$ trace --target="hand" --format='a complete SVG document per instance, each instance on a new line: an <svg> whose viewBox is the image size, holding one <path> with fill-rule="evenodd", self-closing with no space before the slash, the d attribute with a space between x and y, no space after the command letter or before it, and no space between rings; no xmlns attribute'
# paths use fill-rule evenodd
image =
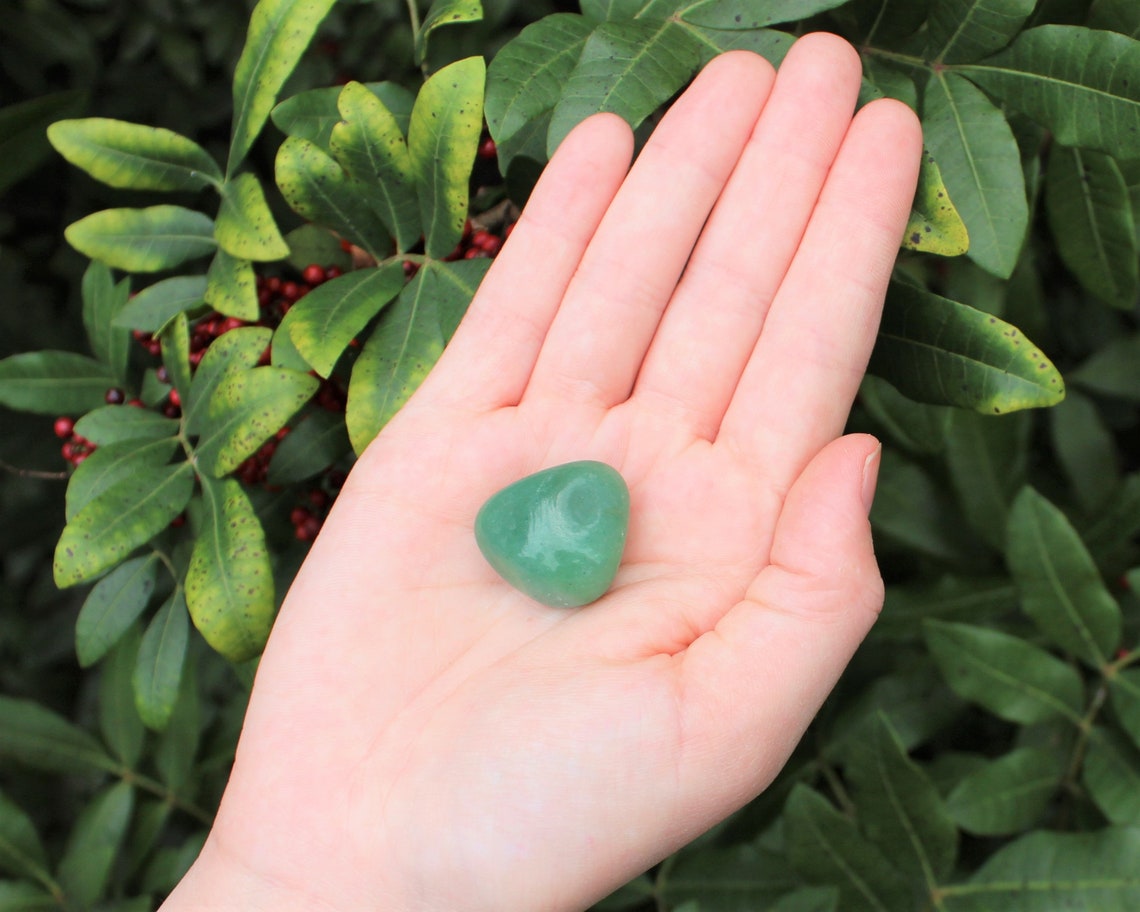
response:
<svg viewBox="0 0 1140 912"><path fill-rule="evenodd" d="M451 910L567 910L584 908L747 802L773 779L875 618L883 596L866 519L879 463L873 438L840 435L872 347L882 300L913 195L922 142L911 110L893 101L874 102L852 117L860 78L860 59L841 39L820 33L797 41L777 75L761 57L738 51L716 58L672 107L631 169L631 131L613 115L590 118L563 143L439 364L413 398L360 459L287 598L261 664L230 784L203 855L164 909ZM600 459L621 471L631 489L632 515L625 557L612 591L590 607L569 611L536 605L498 579L477 550L472 531L475 513L490 494L534 470L578 459Z"/></svg>

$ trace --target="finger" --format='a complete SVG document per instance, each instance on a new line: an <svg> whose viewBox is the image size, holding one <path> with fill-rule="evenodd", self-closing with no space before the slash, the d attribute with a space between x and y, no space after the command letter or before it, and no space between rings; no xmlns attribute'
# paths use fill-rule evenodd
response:
<svg viewBox="0 0 1140 912"><path fill-rule="evenodd" d="M431 395L434 401L476 409L491 409L519 402L548 329L589 241L628 171L633 140L628 126L618 117L605 113L585 120L567 136L543 173L509 239L494 262L437 367L428 378L421 397Z"/></svg>
<svg viewBox="0 0 1140 912"><path fill-rule="evenodd" d="M697 807L702 789L713 779L722 783L721 806L707 808L711 814L726 814L756 795L775 777L874 621L882 604L883 590L873 551L868 513L878 467L879 446L873 438L861 434L833 441L812 461L790 491L775 531L770 564L759 574L744 599L684 652L680 669L686 765L681 775Z"/></svg>
<svg viewBox="0 0 1140 912"><path fill-rule="evenodd" d="M708 65L666 115L653 134L603 220L547 336L525 397L563 398L609 406L626 399L652 336L709 212L733 169L774 80L770 64L749 51L723 54Z"/></svg>
<svg viewBox="0 0 1140 912"><path fill-rule="evenodd" d="M872 103L859 112L849 130L794 259L772 305L761 334L730 403L717 438L763 464L779 490L785 490L816 451L842 431L873 346L886 289L913 198L921 152L921 131L913 112L904 105L890 100Z"/></svg>
<svg viewBox="0 0 1140 912"><path fill-rule="evenodd" d="M812 34L796 42L781 65L773 91L739 164L711 215L657 333L636 384L636 398L654 408L679 411L678 417L692 421L696 435L712 439L758 336L770 303L791 261L851 119L859 89L861 64L852 46L832 34Z"/></svg>

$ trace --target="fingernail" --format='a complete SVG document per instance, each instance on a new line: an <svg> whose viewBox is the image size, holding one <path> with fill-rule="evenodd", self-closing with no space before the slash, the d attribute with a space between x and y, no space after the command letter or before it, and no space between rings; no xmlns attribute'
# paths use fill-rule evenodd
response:
<svg viewBox="0 0 1140 912"><path fill-rule="evenodd" d="M877 483L879 468L881 460L882 447L879 443L865 461L862 476L862 498L865 509L869 516L874 499Z"/></svg>

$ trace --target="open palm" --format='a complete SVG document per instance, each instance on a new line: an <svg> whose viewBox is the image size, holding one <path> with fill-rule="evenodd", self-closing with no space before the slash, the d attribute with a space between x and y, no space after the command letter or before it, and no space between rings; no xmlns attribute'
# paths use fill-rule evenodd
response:
<svg viewBox="0 0 1140 912"><path fill-rule="evenodd" d="M239 895L245 908L549 910L582 908L742 805L772 780L873 620L882 597L866 516L877 467L874 439L840 436L873 342L883 295L914 188L921 140L911 111L893 102L874 102L852 118L861 70L854 50L833 36L811 35L797 42L778 72L749 52L732 52L713 61L667 114L631 170L629 128L610 115L590 119L565 140L436 370L362 457L288 596L260 668L231 783L205 853L169 907L220 908ZM619 469L631 489L631 525L622 567L610 592L595 604L570 611L537 605L499 580L475 547L474 514L491 493L532 471L577 459L598 459Z"/></svg>

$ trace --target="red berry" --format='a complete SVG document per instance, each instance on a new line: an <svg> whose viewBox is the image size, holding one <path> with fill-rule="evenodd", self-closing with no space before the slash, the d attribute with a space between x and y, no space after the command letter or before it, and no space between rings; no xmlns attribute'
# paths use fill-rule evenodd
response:
<svg viewBox="0 0 1140 912"><path fill-rule="evenodd" d="M170 381L169 373L165 365L160 365L156 371L156 378L160 383L168 384Z"/></svg>
<svg viewBox="0 0 1140 912"><path fill-rule="evenodd" d="M219 336L234 329L239 328L245 325L244 321L235 317L226 317L218 324L215 333Z"/></svg>
<svg viewBox="0 0 1140 912"><path fill-rule="evenodd" d="M336 265L331 265L325 271L325 280L328 281L339 277L344 274L344 270L340 267Z"/></svg>
<svg viewBox="0 0 1140 912"><path fill-rule="evenodd" d="M290 302L294 302L302 296L301 287L297 282L291 281L286 281L281 288L281 295Z"/></svg>
<svg viewBox="0 0 1140 912"><path fill-rule="evenodd" d="M122 404L127 399L122 389L116 388L111 388L106 391L104 398L106 403L112 405Z"/></svg>
<svg viewBox="0 0 1140 912"><path fill-rule="evenodd" d="M266 282L266 286L271 292L275 293L280 291L283 283L279 277L275 276L267 278Z"/></svg>
<svg viewBox="0 0 1140 912"><path fill-rule="evenodd" d="M72 436L74 429L74 420L66 416L61 416L56 418L53 424L53 432L58 438L66 440Z"/></svg>
<svg viewBox="0 0 1140 912"><path fill-rule="evenodd" d="M181 408L181 398L178 389L172 388L169 393L169 404L177 408Z"/></svg>
<svg viewBox="0 0 1140 912"><path fill-rule="evenodd" d="M186 522L186 516L184 512L175 517L169 524L171 528L178 528L184 526Z"/></svg>
<svg viewBox="0 0 1140 912"><path fill-rule="evenodd" d="M487 137L480 144L477 151L478 157L485 159L493 159L497 157L497 149L495 141L491 137Z"/></svg>
<svg viewBox="0 0 1140 912"><path fill-rule="evenodd" d="M144 408L145 406L144 402L138 398L131 398L126 404L129 406L139 408Z"/></svg>
<svg viewBox="0 0 1140 912"><path fill-rule="evenodd" d="M308 498L309 502L315 509L324 509L329 504L329 495L323 490L318 488L308 491Z"/></svg>
<svg viewBox="0 0 1140 912"><path fill-rule="evenodd" d="M326 280L326 273L324 268L317 264L310 264L304 268L301 274L304 282L311 286L321 285Z"/></svg>
<svg viewBox="0 0 1140 912"><path fill-rule="evenodd" d="M314 517L310 510L302 506L295 506L290 513L290 524L297 528L302 525L309 519Z"/></svg>
<svg viewBox="0 0 1140 912"><path fill-rule="evenodd" d="M75 444L71 442L67 442L62 445L61 452L62 457L67 461L71 462L74 458L78 449Z"/></svg>

